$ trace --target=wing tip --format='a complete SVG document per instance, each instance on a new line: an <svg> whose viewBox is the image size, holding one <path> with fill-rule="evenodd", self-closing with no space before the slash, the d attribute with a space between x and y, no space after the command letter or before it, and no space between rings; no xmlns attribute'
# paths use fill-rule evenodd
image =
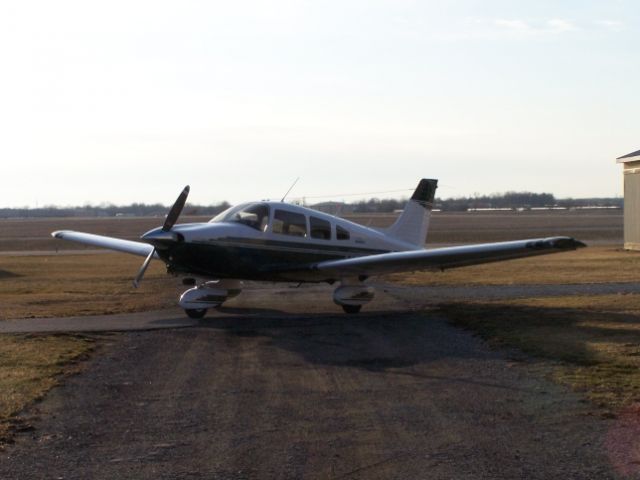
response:
<svg viewBox="0 0 640 480"><path fill-rule="evenodd" d="M527 246L535 249L540 249L555 248L561 250L573 250L588 247L585 243L572 237L552 237L532 242Z"/></svg>
<svg viewBox="0 0 640 480"><path fill-rule="evenodd" d="M553 243L556 248L565 249L576 249L588 247L585 243L576 239L572 237L558 237Z"/></svg>
<svg viewBox="0 0 640 480"><path fill-rule="evenodd" d="M584 248L588 246L587 244L581 241L575 239L571 239L574 241L575 248Z"/></svg>

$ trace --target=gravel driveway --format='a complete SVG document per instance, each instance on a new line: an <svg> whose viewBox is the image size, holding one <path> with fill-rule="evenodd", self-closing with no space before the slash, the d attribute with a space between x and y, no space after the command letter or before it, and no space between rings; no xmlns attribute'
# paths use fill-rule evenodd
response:
<svg viewBox="0 0 640 480"><path fill-rule="evenodd" d="M471 334L454 328L433 313L383 308L354 318L337 315L311 291L298 293L299 305L314 314L279 313L275 307L288 293L273 295L274 309L261 313L252 307L229 309L226 316L212 317L195 327L107 335L99 352L82 373L67 380L24 414L24 421L35 429L18 435L16 443L0 453L0 479L104 479L125 478L148 479L323 479L330 478L369 479L590 479L614 478L603 444L614 421L601 418L600 413L576 394L546 380L543 368L513 353L493 351ZM389 295L380 305L389 308L397 302Z"/></svg>

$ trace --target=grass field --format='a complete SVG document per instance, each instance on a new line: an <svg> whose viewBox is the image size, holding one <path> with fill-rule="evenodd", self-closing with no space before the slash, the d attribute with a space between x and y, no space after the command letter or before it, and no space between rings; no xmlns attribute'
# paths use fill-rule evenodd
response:
<svg viewBox="0 0 640 480"><path fill-rule="evenodd" d="M598 405L614 411L618 408L640 402L640 295L612 295L521 299L501 302L471 302L444 304L439 308L455 324L473 330L495 345L514 347L536 357L552 361L553 375L556 380L584 393Z"/></svg>
<svg viewBox="0 0 640 480"><path fill-rule="evenodd" d="M163 263L155 261L151 264L139 289L132 288L132 281L144 258L124 254L108 253L109 254L85 255L8 256L1 257L0 284L0 319L83 315L140 311L174 306L178 295L183 289L179 279L166 275Z"/></svg>
<svg viewBox="0 0 640 480"><path fill-rule="evenodd" d="M640 274L640 252L627 251L613 246L601 246L588 248L559 254L547 255L512 261L486 264L437 272L417 272L392 275L388 276L389 280L400 283L412 285L481 285L540 284L570 284L624 282L639 280Z"/></svg>
<svg viewBox="0 0 640 480"><path fill-rule="evenodd" d="M488 212L433 212L427 243L476 243L562 235L573 236L581 240L615 243L622 243L622 210L574 210L570 211ZM36 219L0 219L0 251L50 251L83 249L82 245L53 239L50 235L51 231L68 229L135 240L147 231L162 224L162 218L145 217L141 218L113 217L109 218L58 218ZM396 214L358 214L344 217L366 226L383 227L390 225L396 218ZM209 217L186 217L181 217L180 222L207 222Z"/></svg>
<svg viewBox="0 0 640 480"><path fill-rule="evenodd" d="M57 383L62 376L72 373L79 368L79 362L89 354L94 347L94 339L78 335L0 335L0 447L11 439L12 431L27 429L31 427L23 421L18 420L17 415L26 405L40 398Z"/></svg>

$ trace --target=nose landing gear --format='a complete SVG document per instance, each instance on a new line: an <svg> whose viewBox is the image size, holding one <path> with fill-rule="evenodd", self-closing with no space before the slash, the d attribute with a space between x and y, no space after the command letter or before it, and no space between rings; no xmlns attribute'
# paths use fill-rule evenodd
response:
<svg viewBox="0 0 640 480"><path fill-rule="evenodd" d="M221 280L219 281L210 281L204 282L184 292L180 297L179 304L185 311L186 315L190 318L197 319L203 318L206 314L208 309L220 307L227 299L237 296L241 291L241 282L236 280Z"/></svg>
<svg viewBox="0 0 640 480"><path fill-rule="evenodd" d="M194 319L199 319L203 318L206 314L208 309L204 308L199 308L201 309L185 309L185 312L188 317Z"/></svg>

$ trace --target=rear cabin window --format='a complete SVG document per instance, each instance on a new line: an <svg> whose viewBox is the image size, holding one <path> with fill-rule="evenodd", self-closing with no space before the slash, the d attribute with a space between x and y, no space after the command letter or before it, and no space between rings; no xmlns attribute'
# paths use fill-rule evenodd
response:
<svg viewBox="0 0 640 480"><path fill-rule="evenodd" d="M303 237L307 237L306 219L305 215L297 213L281 210L275 210L272 231L274 233L294 236Z"/></svg>
<svg viewBox="0 0 640 480"><path fill-rule="evenodd" d="M310 233L312 238L327 240L331 240L331 224L327 221L310 215Z"/></svg>
<svg viewBox="0 0 640 480"><path fill-rule="evenodd" d="M349 240L350 238L350 232L345 229L339 226L336 226L336 232L337 240Z"/></svg>

